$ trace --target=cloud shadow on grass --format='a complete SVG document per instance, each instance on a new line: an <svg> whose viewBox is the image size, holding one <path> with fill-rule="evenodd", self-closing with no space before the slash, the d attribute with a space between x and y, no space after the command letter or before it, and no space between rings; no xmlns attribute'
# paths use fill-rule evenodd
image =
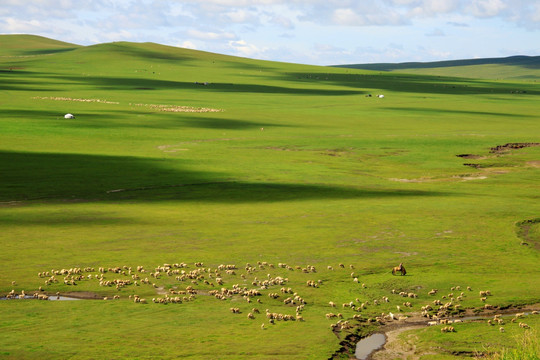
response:
<svg viewBox="0 0 540 360"><path fill-rule="evenodd" d="M526 115L511 113L495 112L477 111L454 109L425 108L417 107L386 107L385 110L394 111L401 113L407 112L422 113L438 115L445 113L449 114L468 115L490 116L511 117L535 117L532 115Z"/></svg>
<svg viewBox="0 0 540 360"><path fill-rule="evenodd" d="M216 113L212 116L208 116L203 113L196 114L185 112L154 112L148 109L148 112L131 110L127 111L109 111L99 113L76 113L76 119L63 121L64 126L68 124L73 127L80 128L82 127L95 129L100 128L106 129L113 128L136 128L169 129L195 128L206 129L238 130L251 129L259 129L262 127L286 127L287 125L274 124L267 122L241 120L224 117L220 113ZM142 116L138 118L133 118L133 114ZM156 114L160 114L159 118Z"/></svg>
<svg viewBox="0 0 540 360"><path fill-rule="evenodd" d="M194 164L184 160L180 165L176 159L148 159L132 157L67 154L10 152L2 151L0 155L0 167L2 171L0 178L0 202L33 200L56 201L76 200L89 201L140 201L144 202L167 201L193 201L213 203L233 203L291 201L321 199L357 199L428 196L444 196L445 193L438 192L395 189L371 189L321 184L259 182L237 181L229 174L224 174L193 171Z"/></svg>
<svg viewBox="0 0 540 360"><path fill-rule="evenodd" d="M53 82L67 83L84 85L99 90L182 90L214 92L245 93L290 94L324 96L354 95L363 94L365 91L358 89L334 89L326 87L302 88L271 85L267 85L262 80L260 84L230 83L212 82L212 79L206 79L208 85L196 84L192 82L156 79L141 77L81 76L50 74L43 73L35 76L40 76L45 79L49 79Z"/></svg>
<svg viewBox="0 0 540 360"><path fill-rule="evenodd" d="M351 88L361 90L365 93L374 89L385 91L412 93L425 93L442 94L463 95L486 94L509 94L517 89L527 88L527 94L540 94L540 92L529 85L483 80L445 76L423 75L398 73L370 74L362 74L352 73L340 74L304 73L299 72L297 73L289 73L280 77L283 80L291 80L295 79L300 82L311 83L315 86L331 85Z"/></svg>

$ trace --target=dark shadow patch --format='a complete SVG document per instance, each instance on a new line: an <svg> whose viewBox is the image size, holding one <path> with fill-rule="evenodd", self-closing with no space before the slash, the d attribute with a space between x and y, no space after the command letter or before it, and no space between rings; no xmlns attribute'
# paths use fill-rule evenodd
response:
<svg viewBox="0 0 540 360"><path fill-rule="evenodd" d="M430 114L438 115L447 114L469 115L490 116L513 117L535 117L532 115L527 115L511 113L492 112L463 110L451 109L422 108L416 107L388 107L387 110L394 110L400 112L410 112Z"/></svg>
<svg viewBox="0 0 540 360"><path fill-rule="evenodd" d="M166 80L142 78L106 77L79 76L61 75L42 75L55 81L77 83L95 87L96 89L105 90L164 89L171 89L216 92L243 93L293 94L306 95L331 96L356 95L365 93L363 90L351 90L320 88L302 88L279 86L260 84L224 83L210 83L206 86L201 86L195 83L170 80Z"/></svg>
<svg viewBox="0 0 540 360"><path fill-rule="evenodd" d="M380 89L380 91L384 91L416 93L451 94L455 95L492 94L508 94L518 88L526 88L527 94L540 94L540 91L531 84L517 84L506 82L500 82L457 77L425 75L394 73L364 74L360 74L352 72L343 74L327 73L316 73L298 72L296 73L288 73L281 76L281 80L295 81L303 83L334 85L334 86L347 87L363 90L365 94L370 93L364 89ZM365 97L365 101L381 101L376 97ZM425 110L421 107L420 111Z"/></svg>
<svg viewBox="0 0 540 360"><path fill-rule="evenodd" d="M188 127L196 128L215 129L242 130L240 129L259 129L263 127L287 127L287 125L276 124L233 119L229 118L197 116L187 116L183 115L178 118L178 122Z"/></svg>
<svg viewBox="0 0 540 360"><path fill-rule="evenodd" d="M60 201L81 199L85 201L165 201L169 200L186 201L222 202L227 203L293 201L317 199L358 199L404 197L430 197L447 195L442 192L418 191L386 188L378 189L337 186L322 184L308 184L236 181L225 174L202 172L186 169L197 165L185 160L180 164L178 159L151 159L121 156L105 156L70 154L12 152L2 151L0 155L0 167L2 171L0 178L0 201L5 202L31 200L51 200Z"/></svg>
<svg viewBox="0 0 540 360"><path fill-rule="evenodd" d="M78 49L80 47L75 47L69 48L46 49L42 49L28 50L21 51L21 54L24 55L30 56L35 55L45 55L61 53L68 52Z"/></svg>
<svg viewBox="0 0 540 360"><path fill-rule="evenodd" d="M418 191L394 189L370 189L314 184L279 183L259 182L255 183L230 180L230 181L184 184L161 186L154 186L146 188L125 189L109 193L111 199L137 200L152 201L163 199L192 201L219 202L228 202L232 203L243 202L268 202L295 201L323 199L362 199L402 197L444 196L445 193L438 192Z"/></svg>

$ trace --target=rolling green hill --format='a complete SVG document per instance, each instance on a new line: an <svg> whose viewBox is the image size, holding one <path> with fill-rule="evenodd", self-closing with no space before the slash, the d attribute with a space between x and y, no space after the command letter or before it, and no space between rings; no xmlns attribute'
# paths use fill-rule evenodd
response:
<svg viewBox="0 0 540 360"><path fill-rule="evenodd" d="M19 295L71 295L93 300L75 301L0 300L0 359L72 358L159 359L321 359L350 357L357 337L425 321L420 311L443 318L485 312L538 310L540 299L539 259L540 89L536 82L401 73L261 61L147 43L118 42L82 47L33 36L1 35L0 44L0 297ZM527 330L507 319L506 332L479 322L456 324L457 333L441 333L443 324L419 330L405 340L416 341L418 358L456 359L506 346L515 346L514 336ZM540 318L526 315L521 320L535 330ZM407 276L392 276L391 269L403 262Z"/></svg>
<svg viewBox="0 0 540 360"><path fill-rule="evenodd" d="M73 44L34 35L24 35L0 35L0 56L32 56L52 54L76 49L81 46Z"/></svg>
<svg viewBox="0 0 540 360"><path fill-rule="evenodd" d="M386 63L372 64L363 64L337 65L341 67L379 71L395 71L407 73L433 75L462 77L477 78L502 79L511 79L534 80L540 78L540 56L512 56L503 58L491 58L427 62Z"/></svg>

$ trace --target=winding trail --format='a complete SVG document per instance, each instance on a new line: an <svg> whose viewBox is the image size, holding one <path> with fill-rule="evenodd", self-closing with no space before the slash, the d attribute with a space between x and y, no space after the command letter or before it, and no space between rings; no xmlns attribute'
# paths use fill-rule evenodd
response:
<svg viewBox="0 0 540 360"><path fill-rule="evenodd" d="M386 342L382 348L373 352L366 360L388 360L401 359L414 360L418 359L422 356L431 354L426 352L418 353L415 344L417 337L414 333L409 335L405 339L399 338L404 331L420 329L428 327L428 320L419 313L411 313L409 318L404 321L397 321L389 322L378 329L378 332L383 332L387 338ZM460 320L464 322L475 321L480 321L491 318L496 314L508 316L518 313L529 313L540 310L540 304L534 304L525 306L518 308L510 308L502 310L493 310L485 311L480 314L474 314L469 308L464 317L457 317L448 320Z"/></svg>

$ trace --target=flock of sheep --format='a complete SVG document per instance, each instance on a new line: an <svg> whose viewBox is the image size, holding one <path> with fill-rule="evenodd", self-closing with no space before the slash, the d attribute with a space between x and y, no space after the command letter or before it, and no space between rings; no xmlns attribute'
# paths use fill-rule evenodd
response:
<svg viewBox="0 0 540 360"><path fill-rule="evenodd" d="M299 292L311 288L319 289L328 283L320 279L312 279L318 272L315 266L292 266L282 263L276 265L260 261L252 265L248 263L241 269L234 264L221 264L215 267L207 267L203 262L196 262L191 265L184 263L164 264L148 270L143 266L100 267L96 270L92 267L51 270L37 273L46 287L40 286L31 297L41 300L46 300L60 287L55 284L63 283L65 287L74 287L83 282L94 282L101 287L114 288L119 292L113 296L102 297L106 300L119 300L122 294L135 303L146 304L151 302L136 294L138 287L143 294L150 292L139 287L152 287L157 296L150 301L157 304L180 304L195 301L198 296L209 296L221 301L228 301L239 304L230 308L231 314L242 314L247 307L247 319L254 320L258 317L263 317L262 329L281 321L305 321L303 313L306 306L322 307L336 312L327 312L323 315L329 320L338 320L329 325L334 332L351 329L363 323L375 323L383 325L393 321L405 321L418 304L419 295L414 292L393 289L385 296L366 300L366 295L338 304L333 298L320 303L320 298L309 302ZM451 319L463 313L461 303L466 297L470 297L474 290L468 286L463 292L460 286L450 288L450 293L438 296L441 291L433 289L426 293L427 297L437 298L419 307L422 316L426 318L426 325L436 325L443 324L442 332L454 332L455 330L450 324L460 321ZM355 287L359 297L368 286L364 283L360 284L354 265L338 264L335 271L333 265L326 268L327 273L339 271L344 279L351 279L351 287ZM495 306L485 303L492 294L489 290L483 290L478 292L480 302L484 310L496 310ZM295 275L295 290L284 272L300 272L309 278L303 283L298 282L299 275ZM13 290L5 296L9 299L29 297L24 290L17 292ZM496 316L487 323L503 325L500 316ZM274 312L267 308L277 306L285 310ZM520 322L520 327L529 328L527 324ZM512 322L523 316L519 313ZM280 275L271 275L275 271L280 271ZM395 313L387 310L395 306ZM261 305L265 307L264 314L260 309ZM349 277L347 269L352 270ZM379 312L377 308L386 309ZM504 332L502 325L499 331ZM56 297L61 294L56 291ZM335 311L339 307L341 312Z"/></svg>

